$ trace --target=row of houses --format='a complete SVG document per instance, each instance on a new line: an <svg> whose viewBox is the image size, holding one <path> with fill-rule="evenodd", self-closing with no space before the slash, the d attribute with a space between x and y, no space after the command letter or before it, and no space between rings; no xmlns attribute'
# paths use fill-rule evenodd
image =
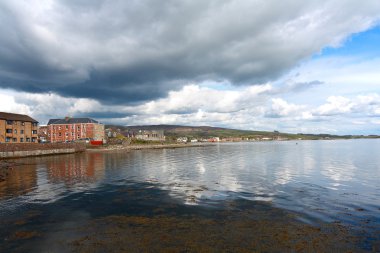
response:
<svg viewBox="0 0 380 253"><path fill-rule="evenodd" d="M163 130L129 130L131 129L121 131L120 129L114 130L116 129L109 128L105 130L106 136L109 138L116 138L119 134L127 138L133 138L141 140L150 141L161 141L161 142L166 140L166 138Z"/></svg>
<svg viewBox="0 0 380 253"><path fill-rule="evenodd" d="M0 112L0 143L24 143L28 142L32 143L43 142L49 142L53 143L60 142L70 142L84 140L100 141L104 142L105 138L116 137L116 132L112 132L111 129L104 130L104 125L93 119L89 118L76 118L66 117L62 119L49 119L47 126L38 126L38 121L26 115L2 112ZM126 137L150 141L165 141L164 130L139 130L137 131L130 131L122 134Z"/></svg>
<svg viewBox="0 0 380 253"><path fill-rule="evenodd" d="M117 137L117 132L111 129L104 130L104 125L93 119L89 118L76 118L66 117L62 119L49 119L47 126L38 126L38 121L27 115L10 113L4 112L0 112L0 143L26 143L49 142L53 143L58 142L71 142L81 140L87 141L92 140L99 143L103 143L106 138ZM257 136L257 138L248 138L234 137L224 138L214 137L198 139L185 137L181 137L177 138L177 142L181 143L188 142L224 142L247 141L283 140L288 140L280 136L267 137L263 136ZM163 130L144 130L132 131L130 130L122 132L118 130L121 135L128 138L134 138L149 141L165 141L166 138Z"/></svg>
<svg viewBox="0 0 380 253"><path fill-rule="evenodd" d="M185 136L186 137L178 137L176 141L179 143L185 143L189 142L193 143L200 142L219 142L222 140L218 137L203 138L199 139L193 138L189 138Z"/></svg>
<svg viewBox="0 0 380 253"><path fill-rule="evenodd" d="M259 136L255 138L241 137L226 137L222 138L218 137L202 138L199 139L195 138L189 138L185 136L186 137L179 137L175 140L179 143L183 143L192 142L192 143L197 142L233 142L252 141L282 141L289 140L288 138L280 137L282 136L267 137Z"/></svg>
<svg viewBox="0 0 380 253"><path fill-rule="evenodd" d="M88 118L74 118L66 117L63 119L50 119L46 127L38 127L38 121L26 115L2 112L0 112L0 143L35 143L41 140L51 142L68 142L87 139L97 141L104 141L104 125L95 120Z"/></svg>

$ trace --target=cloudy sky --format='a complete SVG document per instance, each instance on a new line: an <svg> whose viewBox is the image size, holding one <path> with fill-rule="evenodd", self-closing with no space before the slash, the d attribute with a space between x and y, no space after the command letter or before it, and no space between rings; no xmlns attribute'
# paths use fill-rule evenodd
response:
<svg viewBox="0 0 380 253"><path fill-rule="evenodd" d="M146 0L17 0L1 0L0 8L0 111L28 114L45 125L49 118L78 117L91 117L102 122L126 125L153 124L207 125L244 129L291 132L345 134L380 134L380 0L358 0L285 0L224 0L168 0L164 1Z"/></svg>

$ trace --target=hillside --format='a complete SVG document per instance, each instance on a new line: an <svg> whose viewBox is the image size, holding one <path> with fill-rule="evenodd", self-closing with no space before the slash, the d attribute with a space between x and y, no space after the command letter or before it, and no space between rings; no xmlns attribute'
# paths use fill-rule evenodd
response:
<svg viewBox="0 0 380 253"><path fill-rule="evenodd" d="M170 125L148 125L126 126L110 125L106 125L106 128L119 129L121 133L126 132L137 132L140 130L163 130L165 135L170 138L174 138L186 136L186 137L201 138L215 137L226 138L243 138L256 139L260 138L283 139L340 139L363 138L379 138L379 136L362 136L346 135L342 136L338 135L320 134L295 134L283 133L276 131L271 132L267 131L258 131L242 130L205 126L192 126Z"/></svg>
<svg viewBox="0 0 380 253"><path fill-rule="evenodd" d="M146 125L130 126L126 126L106 125L106 128L119 129L123 132L124 131L129 131L136 132L140 130L163 130L166 136L182 136L205 137L240 137L252 135L273 135L273 133L267 132L253 131L230 129L217 127L203 126L191 126L169 125Z"/></svg>

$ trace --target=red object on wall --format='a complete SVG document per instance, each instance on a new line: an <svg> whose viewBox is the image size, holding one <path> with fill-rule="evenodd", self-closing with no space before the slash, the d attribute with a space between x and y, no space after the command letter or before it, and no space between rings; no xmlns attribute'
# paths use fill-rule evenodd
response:
<svg viewBox="0 0 380 253"><path fill-rule="evenodd" d="M101 139L100 141L96 140L91 140L90 143L92 145L97 145L95 146L103 145L103 141Z"/></svg>

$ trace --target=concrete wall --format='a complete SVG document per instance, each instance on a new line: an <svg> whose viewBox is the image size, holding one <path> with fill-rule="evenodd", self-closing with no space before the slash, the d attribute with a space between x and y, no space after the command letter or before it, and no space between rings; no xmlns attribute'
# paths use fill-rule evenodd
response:
<svg viewBox="0 0 380 253"><path fill-rule="evenodd" d="M0 158L12 158L19 157L36 156L58 154L64 154L69 153L82 152L86 150L85 144L79 143L46 143L42 144L40 143L10 144L5 144L1 143L0 146Z"/></svg>

